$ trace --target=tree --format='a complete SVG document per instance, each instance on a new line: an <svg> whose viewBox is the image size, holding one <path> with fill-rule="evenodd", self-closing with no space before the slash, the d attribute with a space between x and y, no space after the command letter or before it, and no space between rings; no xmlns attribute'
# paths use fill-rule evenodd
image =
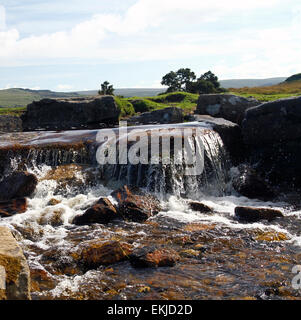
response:
<svg viewBox="0 0 301 320"><path fill-rule="evenodd" d="M190 82L187 87L187 92L197 94L205 94L216 93L217 91L213 84L209 81L199 79L195 82Z"/></svg>
<svg viewBox="0 0 301 320"><path fill-rule="evenodd" d="M211 82L216 89L219 89L220 88L220 84L218 80L218 77L210 71L207 72L200 76L201 77L197 80L203 80Z"/></svg>
<svg viewBox="0 0 301 320"><path fill-rule="evenodd" d="M176 72L172 71L165 75L162 79L161 84L164 85L168 86L167 92L184 91L188 90L187 89L187 85L192 81L196 79L196 77L195 73L188 68L182 68L177 71Z"/></svg>
<svg viewBox="0 0 301 320"><path fill-rule="evenodd" d="M111 84L107 81L105 81L105 82L101 84L101 90L98 91L98 94L101 95L114 95L115 88L114 90L113 85L109 85Z"/></svg>

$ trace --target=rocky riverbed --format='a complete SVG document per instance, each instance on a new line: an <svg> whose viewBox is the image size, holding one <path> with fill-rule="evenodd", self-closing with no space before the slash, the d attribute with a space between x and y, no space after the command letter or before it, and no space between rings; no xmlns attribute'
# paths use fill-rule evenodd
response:
<svg viewBox="0 0 301 320"><path fill-rule="evenodd" d="M249 151L244 130L250 130L245 122L242 127L226 120L196 116L195 122L167 125L140 126L135 129L149 132L162 128L169 129L200 128L200 138L204 146L204 172L199 176L189 179L183 175L183 166L100 166L95 160L95 153L100 144L96 142L97 130L54 132L32 132L2 135L0 146L1 197L0 204L0 226L9 229L24 252L30 272L28 287L32 299L38 300L47 299L195 299L301 299L301 291L293 288L292 281L295 276L293 269L301 261L301 204L298 189L289 185L272 183L261 170L261 166L248 161ZM237 156L240 148L246 153L241 157ZM192 141L196 146L198 140L194 137Z"/></svg>

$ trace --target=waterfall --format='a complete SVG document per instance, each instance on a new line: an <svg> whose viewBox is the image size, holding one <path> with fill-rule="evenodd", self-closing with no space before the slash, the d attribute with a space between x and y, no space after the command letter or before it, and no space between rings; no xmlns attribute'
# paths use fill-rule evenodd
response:
<svg viewBox="0 0 301 320"><path fill-rule="evenodd" d="M108 163L100 165L101 176L104 184L113 188L126 184L144 188L159 195L172 194L181 197L197 198L200 193L220 196L226 194L228 189L230 162L222 141L218 133L208 128L203 128L201 132L198 136L193 136L189 139L192 149L200 148L199 139L204 150L204 169L200 174L194 175L186 175L185 171L189 165L184 161L178 165L174 159L183 155L173 153L170 164L164 164L162 160L162 152L158 156L161 161L156 164L152 164L149 160L149 164L133 164L129 163L125 164L121 164L117 163L113 164ZM118 160L120 153L118 146L124 136L118 139L116 144L108 142L106 148L108 149L107 154L110 154L112 147L117 149L116 157ZM158 126L147 128L148 134L152 133L152 130L158 130ZM133 145L129 143L127 150ZM173 146L173 142L171 140L171 150ZM150 160L150 154L147 159ZM105 148L105 144L101 147Z"/></svg>

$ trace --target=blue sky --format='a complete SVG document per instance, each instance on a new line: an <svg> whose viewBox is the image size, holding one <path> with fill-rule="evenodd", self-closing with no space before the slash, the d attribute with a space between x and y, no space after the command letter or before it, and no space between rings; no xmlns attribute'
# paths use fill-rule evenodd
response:
<svg viewBox="0 0 301 320"><path fill-rule="evenodd" d="M182 67L189 67L199 75L211 69L220 79L249 78L259 78L287 76L301 71L301 7L300 0L226 0L205 0L75 0L0 0L0 88L18 87L47 89L62 91L97 89L103 81L108 80L117 88L134 87L159 87L162 76L171 70L176 70Z"/></svg>

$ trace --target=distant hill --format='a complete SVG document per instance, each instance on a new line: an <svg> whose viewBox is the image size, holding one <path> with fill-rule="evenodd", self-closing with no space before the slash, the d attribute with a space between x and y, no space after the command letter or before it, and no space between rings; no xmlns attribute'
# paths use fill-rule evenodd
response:
<svg viewBox="0 0 301 320"><path fill-rule="evenodd" d="M291 81L287 82L285 81L279 84L271 86L252 87L247 87L235 89L235 88L231 89L231 92L239 95L247 97L251 96L261 101L270 101L293 96L301 96L301 80Z"/></svg>
<svg viewBox="0 0 301 320"><path fill-rule="evenodd" d="M220 80L221 86L225 88L234 88L251 87L270 86L278 84L286 80L286 77L277 77L277 78L257 79L238 79L224 80Z"/></svg>
<svg viewBox="0 0 301 320"><path fill-rule="evenodd" d="M158 94L166 91L166 89L162 88L155 89L151 88L122 88L118 89L115 89L114 94L124 96L125 98L137 96L135 97L145 97L154 96L158 95ZM77 93L81 95L97 95L98 91L96 90L91 90L89 91L78 91Z"/></svg>
<svg viewBox="0 0 301 320"><path fill-rule="evenodd" d="M301 80L301 73L297 74L291 76L284 81L286 82L291 82Z"/></svg>
<svg viewBox="0 0 301 320"><path fill-rule="evenodd" d="M40 100L46 98L59 98L79 96L77 93L69 93L55 92L48 90L36 90L15 88L11 89L0 90L0 107L4 108L11 107L23 107L36 100Z"/></svg>

